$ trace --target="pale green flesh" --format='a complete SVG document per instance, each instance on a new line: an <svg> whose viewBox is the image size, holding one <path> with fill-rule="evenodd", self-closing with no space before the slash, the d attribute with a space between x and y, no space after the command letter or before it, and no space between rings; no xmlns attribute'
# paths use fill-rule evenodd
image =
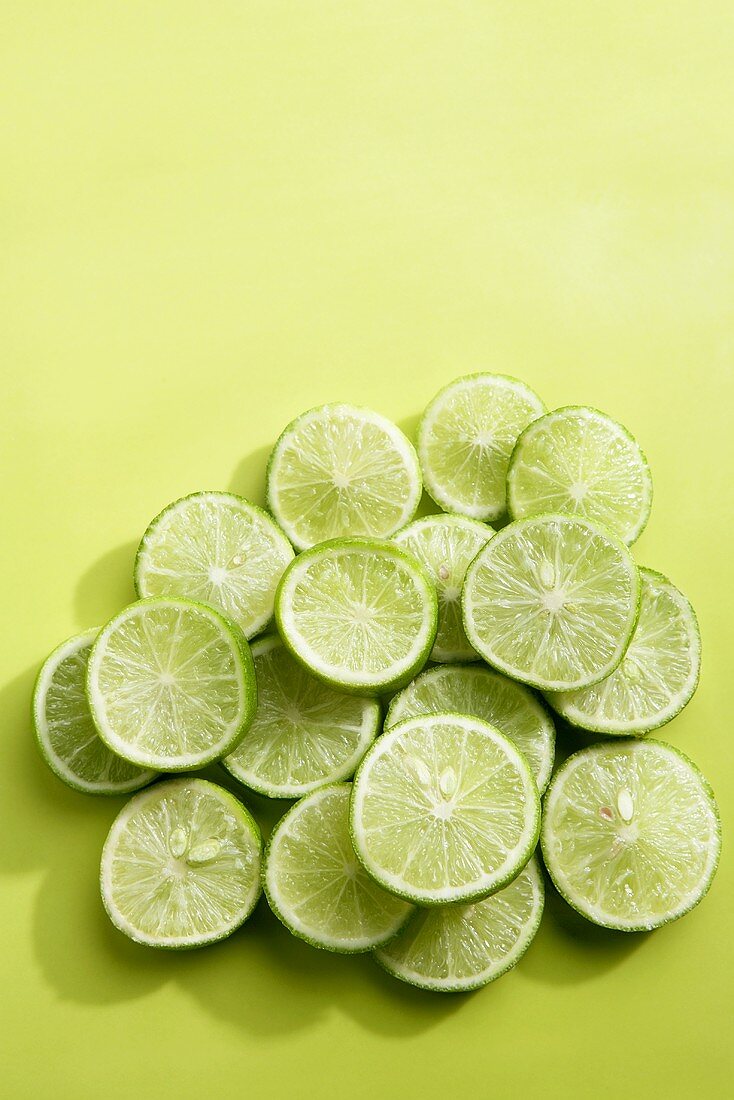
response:
<svg viewBox="0 0 734 1100"><path fill-rule="evenodd" d="M280 634L307 667L336 685L354 689L377 690L395 680L409 676L425 659L435 636L437 610L435 593L419 566L401 552L378 542L352 542L348 540L319 547L298 557L284 577L275 606Z"/></svg>
<svg viewBox="0 0 734 1100"><path fill-rule="evenodd" d="M700 665L700 638L693 610L683 595L661 575L641 568L641 594L640 615L629 647L620 665L610 676L592 686L572 692L549 694L549 702L569 721L584 728L611 734L635 734L659 727L676 715L690 699L697 684Z"/></svg>
<svg viewBox="0 0 734 1100"><path fill-rule="evenodd" d="M376 413L347 405L332 405L310 411L291 424L277 443L268 468L268 505L295 545L301 549L329 539L345 536L388 537L412 518L419 503L421 492L420 470L414 449L402 432L388 420Z"/></svg>
<svg viewBox="0 0 734 1100"><path fill-rule="evenodd" d="M113 825L103 851L101 873L103 899L109 915L119 929L138 941L156 946L183 947L200 945L226 936L244 920L253 909L260 892L261 838L252 817L230 794L215 785L201 780L176 780L158 785L129 802Z"/></svg>
<svg viewBox="0 0 734 1100"><path fill-rule="evenodd" d="M423 714L435 714L447 711L474 716L496 727L522 751L529 764L541 794L549 781L554 757L555 733L553 722L545 709L527 688L490 669L472 664L427 669L392 700L385 721L385 729L390 729L401 720Z"/></svg>
<svg viewBox="0 0 734 1100"><path fill-rule="evenodd" d="M267 638L252 644L257 683L258 701L255 719L235 751L223 761L226 768L241 782L270 797L283 798L299 797L325 784L349 778L377 732L380 716L379 704L374 700L339 693L308 674L293 658L277 638Z"/></svg>
<svg viewBox="0 0 734 1100"><path fill-rule="evenodd" d="M141 769L113 754L99 737L91 715L85 689L88 658L98 631L92 630L71 640L53 653L42 669L34 698L34 722L41 751L56 774L72 786L90 793L123 793L137 789L155 778L155 772Z"/></svg>
<svg viewBox="0 0 734 1100"><path fill-rule="evenodd" d="M689 761L671 747L651 740L596 746L573 755L554 778L546 797L542 840L545 863L560 893L593 922L623 930L650 929L684 914L703 896L715 871L720 847L720 830L715 803L705 781Z"/></svg>
<svg viewBox="0 0 734 1100"><path fill-rule="evenodd" d="M537 788L525 760L511 742L487 724L465 715L424 715L404 721L378 739L357 772L352 812L353 833L356 850L370 873L387 888L418 903L431 904L463 900L488 894L508 883L528 861L537 840L540 808Z"/></svg>
<svg viewBox="0 0 734 1100"><path fill-rule="evenodd" d="M623 544L589 521L561 515L537 517L509 525L493 538L469 569L463 595L464 624L471 642L487 661L509 675L547 690L562 690L583 687L609 674L620 663L633 629L638 609L639 577L632 558Z"/></svg>
<svg viewBox="0 0 734 1100"><path fill-rule="evenodd" d="M516 380L493 375L476 375L458 379L437 395L427 408L419 428L418 449L426 487L433 499L445 509L483 520L498 519L506 510L506 476L509 459L518 436L529 423L546 410L534 392Z"/></svg>
<svg viewBox="0 0 734 1100"><path fill-rule="evenodd" d="M291 931L324 948L339 951L366 951L390 938L403 924L411 909L409 905L388 893L369 877L355 856L349 834L349 805L351 785L343 784L315 792L296 805L279 824L269 844L266 864L265 887L272 908Z"/></svg>
<svg viewBox="0 0 734 1100"><path fill-rule="evenodd" d="M469 518L454 516L430 516L415 521L394 536L395 541L423 564L436 587L438 599L438 628L430 659L437 662L479 659L478 655L468 641L464 632L461 610L461 593L467 568L478 552L494 534L493 529Z"/></svg>
<svg viewBox="0 0 734 1100"><path fill-rule="evenodd" d="M543 512L563 512L580 515L605 525L627 543L632 543L638 537L648 518L652 499L652 485L648 465L636 442L622 426L596 410L584 408L567 408L550 413L536 421L522 434L512 457L508 474L508 500L510 511L515 519Z"/></svg>
<svg viewBox="0 0 734 1100"><path fill-rule="evenodd" d="M200 605L178 600L161 599L132 605L102 631L90 659L89 695L98 729L105 742L130 761L169 770L196 766L222 755L238 737L252 704L252 687L246 674L243 650L218 614Z"/></svg>
<svg viewBox="0 0 734 1100"><path fill-rule="evenodd" d="M479 988L505 973L519 961L535 935L541 919L543 906L543 886L536 860L532 859L512 883L488 898L469 904L456 904L417 910L400 933L375 953L377 958L392 975L410 984L437 991L456 992Z"/></svg>
<svg viewBox="0 0 734 1100"><path fill-rule="evenodd" d="M135 579L139 596L182 596L212 605L238 624L248 638L265 627L272 617L276 587L285 568L295 555L289 542L266 513L238 497L223 493L200 493L174 503L155 519L144 536L136 561Z"/></svg>

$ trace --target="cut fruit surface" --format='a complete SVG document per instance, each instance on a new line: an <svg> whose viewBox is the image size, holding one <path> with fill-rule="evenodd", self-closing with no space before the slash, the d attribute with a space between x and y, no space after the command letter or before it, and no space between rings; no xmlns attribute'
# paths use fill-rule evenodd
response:
<svg viewBox="0 0 734 1100"><path fill-rule="evenodd" d="M275 590L285 568L294 556L292 545L267 513L243 498L225 492L199 492L183 498L170 505L154 519L143 536L135 561L135 584L139 597L167 596L188 598L209 604L222 612L240 627L248 639L263 630L273 616Z"/></svg>
<svg viewBox="0 0 734 1100"><path fill-rule="evenodd" d="M529 860L537 841L540 822L540 805L537 787L525 758L513 744L493 726L466 715L438 714L403 720L375 742L357 771L352 800L351 820L354 848L370 874L385 888L418 904L429 905L469 900L488 895L508 884Z"/></svg>
<svg viewBox="0 0 734 1100"><path fill-rule="evenodd" d="M340 784L321 789L304 798L289 811L277 826L268 845L264 883L268 900L273 911L291 932L318 947L333 951L350 953L367 951L391 938L406 921L413 907L384 890L368 875L355 856L349 830L350 784Z"/></svg>
<svg viewBox="0 0 734 1100"><path fill-rule="evenodd" d="M436 714L448 711L476 717L496 727L522 751L529 764L541 793L545 790L551 774L555 748L555 728L548 711L529 689L486 667L474 665L454 665L427 669L392 699L385 720L385 729L389 729L404 719L424 714Z"/></svg>
<svg viewBox="0 0 734 1100"><path fill-rule="evenodd" d="M412 444L396 425L376 412L346 404L329 404L308 411L288 425L276 443L269 461L267 475L267 498L269 508L295 546L304 549L320 542L344 536L389 537L412 518L419 504L422 488L419 462Z"/></svg>
<svg viewBox="0 0 734 1100"><path fill-rule="evenodd" d="M626 429L608 416L592 408L569 406L549 413L530 424L518 439L510 461L507 478L508 509L513 518L522 518L542 512L562 512L579 515L603 524L629 545L637 539L648 520L652 503L652 481L647 461L638 444Z"/></svg>
<svg viewBox="0 0 734 1100"><path fill-rule="evenodd" d="M506 478L509 459L518 436L527 425L545 412L545 406L537 395L523 383L507 376L482 373L458 378L438 393L425 410L418 429L418 451L426 489L436 503L448 511L455 512L480 520L496 520L506 512Z"/></svg>
<svg viewBox="0 0 734 1100"><path fill-rule="evenodd" d="M614 735L642 735L667 723L685 707L696 689L700 669L701 641L695 614L688 600L667 578L652 570L641 568L641 597L639 618L629 646L621 663L607 678L589 687L572 692L548 694L548 702L569 722L584 729Z"/></svg>
<svg viewBox="0 0 734 1100"><path fill-rule="evenodd" d="M413 521L394 536L394 540L422 563L436 586L438 601L438 630L429 659L439 662L476 660L479 656L469 643L464 632L461 610L461 593L467 568L479 551L495 533L491 527L463 516L435 515Z"/></svg>
<svg viewBox="0 0 734 1100"><path fill-rule="evenodd" d="M87 692L97 732L110 749L132 763L164 771L191 770L220 758L233 749L254 717L256 702L255 674L248 645L240 629L212 608L187 600L160 597L131 604L103 628L93 646L88 663Z"/></svg>
<svg viewBox="0 0 734 1100"><path fill-rule="evenodd" d="M546 795L542 837L543 856L550 876L563 898L594 923L621 930L650 930L679 917L696 905L707 891L717 867L721 843L719 814L710 788L698 769L681 752L663 743L651 740L596 745L571 755L554 778Z"/></svg>
<svg viewBox="0 0 734 1100"><path fill-rule="evenodd" d="M464 626L471 643L488 662L512 677L548 691L582 688L607 676L620 664L630 640L638 616L640 584L638 570L626 546L602 527L583 518L560 515L544 515L512 523L496 534L469 567L463 593Z"/></svg>
<svg viewBox="0 0 734 1100"><path fill-rule="evenodd" d="M390 974L411 985L440 992L463 992L479 988L499 977L515 966L532 942L541 921L544 899L544 888L536 859L532 858L513 882L490 897L468 904L456 904L417 910L397 936L375 952L376 959Z"/></svg>
<svg viewBox="0 0 734 1100"><path fill-rule="evenodd" d="M53 651L40 670L35 686L32 708L34 727L37 742L44 759L57 776L74 789L91 794L121 794L136 790L151 782L157 775L156 771L142 769L122 759L111 751L99 737L91 715L85 689L88 657L99 630L93 629L71 638Z"/></svg>
<svg viewBox="0 0 734 1100"><path fill-rule="evenodd" d="M201 946L226 937L248 918L259 898L262 843L259 828L245 807L220 786L198 779L180 779L158 784L129 801L112 825L102 855L100 878L103 902L115 927L137 942L156 947L189 948Z"/></svg>
<svg viewBox="0 0 734 1100"><path fill-rule="evenodd" d="M364 539L340 539L322 544L298 556L285 573L276 596L276 618L280 635L294 656L312 673L342 691L376 694L394 690L409 680L427 659L435 638L437 623L437 593L423 567L411 556L391 543Z"/></svg>
<svg viewBox="0 0 734 1100"><path fill-rule="evenodd" d="M340 693L312 676L296 661L278 638L271 636L253 641L252 649L257 685L258 704L254 720L240 744L223 762L228 771L242 783L266 796L274 798L299 798L315 789L350 777L378 731L381 715L379 703L374 699Z"/></svg>

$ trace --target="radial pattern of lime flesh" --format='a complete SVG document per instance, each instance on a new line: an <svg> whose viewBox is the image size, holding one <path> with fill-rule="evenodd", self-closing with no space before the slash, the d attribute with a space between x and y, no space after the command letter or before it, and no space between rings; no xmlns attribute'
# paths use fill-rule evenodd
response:
<svg viewBox="0 0 734 1100"><path fill-rule="evenodd" d="M268 851L265 883L271 905L286 925L297 934L323 946L339 950L368 950L392 936L404 922L411 909L410 905L383 890L366 872L355 856L349 830L350 784L341 784L318 791L304 799L291 810L273 835Z"/></svg>
<svg viewBox="0 0 734 1100"><path fill-rule="evenodd" d="M596 746L572 755L551 783L546 799L543 826L543 851L546 865L559 891L588 918L603 925L625 929L651 929L690 910L708 888L717 863L720 844L719 820L713 797L702 776L681 753L656 741L638 741Z"/></svg>
<svg viewBox="0 0 734 1100"><path fill-rule="evenodd" d="M508 883L529 859L537 840L540 814L538 791L525 760L508 740L484 722L462 715L423 715L399 724L377 741L359 769L355 783L354 834L358 852L370 872L389 889L426 905L486 895Z"/></svg>
<svg viewBox="0 0 734 1100"><path fill-rule="evenodd" d="M91 715L85 689L88 658L97 631L93 630L72 641L51 656L51 666L42 673L45 689L42 700L36 700L42 712L36 715L36 724L44 749L51 756L53 766L67 781L88 789L112 789L131 790L151 780L155 774L129 763L110 751L99 737Z"/></svg>
<svg viewBox="0 0 734 1100"><path fill-rule="evenodd" d="M256 826L245 809L223 790L200 780L179 780L154 786L128 805L112 829L103 856L102 873L103 895L113 921L135 938L167 946L220 938L237 926L252 909L260 891L261 842Z"/></svg>
<svg viewBox="0 0 734 1100"><path fill-rule="evenodd" d="M506 510L506 478L509 459L520 432L546 410L539 398L523 384L511 379L490 375L478 375L459 379L437 395L428 407L419 430L419 452L427 490L440 506L479 519L490 520L499 518Z"/></svg>
<svg viewBox="0 0 734 1100"><path fill-rule="evenodd" d="M409 670L430 642L435 629L435 603L431 604L432 589L401 551L386 552L377 542L358 545L320 547L308 560L304 554L293 565L294 584L288 586L288 609L281 615L290 642L305 662L325 675L361 684L376 683L395 672ZM286 573L282 593L289 577Z"/></svg>
<svg viewBox="0 0 734 1100"><path fill-rule="evenodd" d="M554 758L555 731L551 716L531 691L494 670L478 665L454 665L427 669L392 700L385 721L385 728L389 729L403 719L423 714L436 714L447 711L474 716L496 727L522 751L528 762L542 794L549 781Z"/></svg>
<svg viewBox="0 0 734 1100"><path fill-rule="evenodd" d="M235 496L223 493L199 493L177 502L155 519L144 536L136 563L136 584L140 596L182 596L207 603L224 612L250 637L262 630L272 618L275 592L282 573L294 555L291 545L272 519L262 510Z"/></svg>
<svg viewBox="0 0 734 1100"><path fill-rule="evenodd" d="M418 506L421 490L419 466L412 445L397 427L378 414L348 406L328 406L304 415L289 428L276 446L269 472L269 498L271 507L296 545L304 548L335 537L348 536L388 537L411 518Z"/></svg>
<svg viewBox="0 0 734 1100"><path fill-rule="evenodd" d="M562 690L580 688L611 673L623 656L637 616L640 576L625 546L586 519L550 515L517 522L506 527L482 551L468 571L463 604L465 626L472 643L489 662L509 674L543 689Z"/></svg>
<svg viewBox="0 0 734 1100"><path fill-rule="evenodd" d="M534 422L523 434L512 457L508 475L508 500L511 513L516 519L541 512L555 511L581 515L607 526L626 542L634 542L648 519L652 496L652 485L648 465L636 441L621 425L593 409L569 408L551 413Z"/></svg>
<svg viewBox="0 0 734 1100"><path fill-rule="evenodd" d="M255 718L242 742L224 762L228 770L247 786L273 797L299 797L318 787L350 776L377 732L380 716L379 703L373 699L339 693L308 674L293 658L277 638L271 637L254 642L252 648L257 681L258 703Z"/></svg>
<svg viewBox="0 0 734 1100"><path fill-rule="evenodd" d="M620 665L610 676L594 685L572 692L549 694L549 701L568 720L583 727L611 734L640 733L659 727L674 717L689 701L697 685L700 666L700 637L694 612L687 599L664 576L643 568L640 572L642 584L639 618L629 647Z"/></svg>
<svg viewBox="0 0 734 1100"><path fill-rule="evenodd" d="M438 629L430 659L439 662L445 661L476 660L479 656L467 640L464 630L461 609L461 593L467 568L480 549L495 533L491 527L465 517L451 516L430 516L414 521L395 536L395 541L419 560L427 570L436 587L439 607Z"/></svg>
<svg viewBox="0 0 734 1100"><path fill-rule="evenodd" d="M467 904L458 903L426 909L418 909L398 935L376 951L377 958L393 975L413 984L434 990L458 991L476 988L505 973L519 961L535 935L542 915L544 895L542 880L536 859L532 859L512 883L488 898Z"/></svg>
<svg viewBox="0 0 734 1100"><path fill-rule="evenodd" d="M134 605L119 617L107 637L96 671L95 698L100 709L103 726L131 759L150 755L174 767L179 758L205 754L232 738L244 720L246 706L241 667L238 662L236 641L217 617L205 609L173 600Z"/></svg>

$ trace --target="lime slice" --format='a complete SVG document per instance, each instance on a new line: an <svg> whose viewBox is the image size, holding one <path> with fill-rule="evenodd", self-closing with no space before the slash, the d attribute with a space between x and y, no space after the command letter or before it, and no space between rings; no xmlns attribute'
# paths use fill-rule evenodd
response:
<svg viewBox="0 0 734 1100"><path fill-rule="evenodd" d="M308 411L289 424L276 443L269 461L267 475L267 505L295 546L301 550L325 540L343 536L389 537L412 518L419 504L422 488L419 462L413 446L397 426L376 412L346 404L329 404Z"/></svg>
<svg viewBox="0 0 734 1100"><path fill-rule="evenodd" d="M667 578L652 570L641 568L641 597L639 618L629 646L621 663L607 678L589 687L571 692L548 694L548 701L570 723L588 730L614 735L642 735L667 723L683 709L693 695L698 682L701 654L701 640L694 611L687 599Z"/></svg>
<svg viewBox="0 0 734 1100"><path fill-rule="evenodd" d="M349 831L349 809L351 784L339 784L321 789L302 799L284 816L272 834L267 850L264 886L271 909L291 932L314 946L337 952L351 953L367 951L395 935L412 911L412 907L384 890L367 875L354 854Z"/></svg>
<svg viewBox="0 0 734 1100"><path fill-rule="evenodd" d="M438 629L430 659L437 662L447 662L478 659L478 655L467 641L463 626L461 611L461 593L467 568L478 552L495 533L492 528L466 517L446 515L437 515L415 520L395 535L394 540L423 564L436 586L438 598Z"/></svg>
<svg viewBox="0 0 734 1100"><path fill-rule="evenodd" d="M553 779L546 796L542 838L543 856L552 880L566 901L591 921L604 926L624 931L650 930L684 915L699 902L709 888L718 863L721 843L720 818L709 784L688 758L667 744L650 740L596 745L571 755Z"/></svg>
<svg viewBox="0 0 734 1100"><path fill-rule="evenodd" d="M545 707L529 689L486 667L473 665L454 665L432 668L425 671L392 699L385 720L385 729L389 729L402 720L424 714L436 714L448 711L476 717L496 727L520 749L526 758L541 793L545 790L551 775L555 748L555 730L553 722Z"/></svg>
<svg viewBox="0 0 734 1100"><path fill-rule="evenodd" d="M243 784L270 798L298 798L320 787L350 777L378 731L381 717L380 704L373 699L340 693L308 674L293 658L278 637L271 636L254 641L252 648L257 684L258 704L254 721L240 745L222 761L228 771Z"/></svg>
<svg viewBox="0 0 734 1100"><path fill-rule="evenodd" d="M631 544L639 537L649 517L652 501L652 482L648 463L638 444L623 426L595 409L571 406L556 410L533 422L518 439L509 466L507 483L508 507L513 518L521 518L543 512L565 512L579 515L604 524L626 543Z"/></svg>
<svg viewBox="0 0 734 1100"><path fill-rule="evenodd" d="M435 639L437 623L437 599L435 589L425 571L412 556L390 543L363 539L332 540L299 555L286 571L276 594L276 618L280 635L296 658L313 674L343 691L371 694L386 693L404 685L425 662Z"/></svg>
<svg viewBox="0 0 734 1100"><path fill-rule="evenodd" d="M583 518L560 515L544 515L512 523L499 532L479 554L467 572L463 596L464 627L471 643L488 662L512 677L549 691L580 688L608 676L620 663L630 641L638 613L640 582L637 568L626 546L603 528Z"/></svg>
<svg viewBox="0 0 734 1100"><path fill-rule="evenodd" d="M93 646L88 663L87 692L97 732L110 749L132 763L164 771L182 771L200 767L230 752L252 721L256 704L255 674L249 648L239 628L210 607L187 600L160 597L131 604L103 628Z"/></svg>
<svg viewBox="0 0 734 1100"><path fill-rule="evenodd" d="M515 966L530 945L540 924L544 901L544 888L537 862L534 857L511 883L490 897L469 904L456 904L417 910L400 933L388 943L375 951L375 958L394 977L420 988L442 992L462 992L477 989L499 977Z"/></svg>
<svg viewBox="0 0 734 1100"><path fill-rule="evenodd" d="M194 948L225 938L250 916L259 897L262 844L260 830L249 812L226 790L208 781L186 778L158 784L130 800L114 822L103 849L100 876L103 903L114 926L138 943L165 948Z"/></svg>
<svg viewBox="0 0 734 1100"><path fill-rule="evenodd" d="M426 409L418 428L418 451L426 489L436 503L448 511L460 513L479 520L495 520L506 512L506 478L508 462L517 438L527 425L546 411L539 397L521 381L501 375L475 374L457 379L439 392Z"/></svg>
<svg viewBox="0 0 734 1100"><path fill-rule="evenodd" d="M137 790L156 778L156 771L143 770L113 754L98 736L90 711L85 691L88 657L98 631L93 629L70 639L55 649L42 666L35 685L32 707L33 721L37 743L46 762L55 774L72 788L89 794L120 794Z"/></svg>
<svg viewBox="0 0 734 1100"><path fill-rule="evenodd" d="M472 717L448 713L420 716L402 721L376 741L357 770L352 801L352 833L355 850L369 872L384 888L417 904L428 905L471 900L495 892L513 880L529 860L537 842L540 823L540 805L537 787L524 757L512 743L491 725Z"/></svg>
<svg viewBox="0 0 734 1100"><path fill-rule="evenodd" d="M245 499L223 492L201 492L179 499L162 511L151 523L143 537L135 561L135 584L139 597L162 596L185 597L209 604L222 612L240 627L248 639L262 631L272 618L275 590L285 568L295 555L290 543L268 514Z"/></svg>

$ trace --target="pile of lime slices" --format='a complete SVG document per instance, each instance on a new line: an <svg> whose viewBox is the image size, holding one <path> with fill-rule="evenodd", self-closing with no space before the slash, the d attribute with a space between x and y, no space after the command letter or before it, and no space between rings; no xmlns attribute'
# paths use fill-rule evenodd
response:
<svg viewBox="0 0 734 1100"><path fill-rule="evenodd" d="M437 992L474 990L516 965L538 930L545 899L538 844L550 879L567 902L592 922L616 930L651 930L686 913L703 898L715 874L720 848L720 819L709 784L682 752L647 735L679 714L697 688L701 641L692 605L666 577L636 564L630 550L651 514L652 483L646 458L626 428L593 408L567 407L548 412L532 389L506 376L479 374L455 380L428 404L414 446L394 424L370 410L337 403L313 409L290 423L274 446L267 469L267 512L230 492L197 492L167 506L146 529L133 566L138 599L107 623L69 640L52 652L39 673L32 705L37 744L51 769L69 785L88 794L133 795L112 824L101 858L101 898L113 924L139 944L186 949L222 939L248 919L261 894L288 931L320 949L370 953L392 976ZM571 754L554 774L554 715L609 739ZM293 801L264 846L259 824L231 788ZM424 487L443 512L415 518ZM226 787L191 773L218 761ZM508 517L499 531L487 523Z"/></svg>

